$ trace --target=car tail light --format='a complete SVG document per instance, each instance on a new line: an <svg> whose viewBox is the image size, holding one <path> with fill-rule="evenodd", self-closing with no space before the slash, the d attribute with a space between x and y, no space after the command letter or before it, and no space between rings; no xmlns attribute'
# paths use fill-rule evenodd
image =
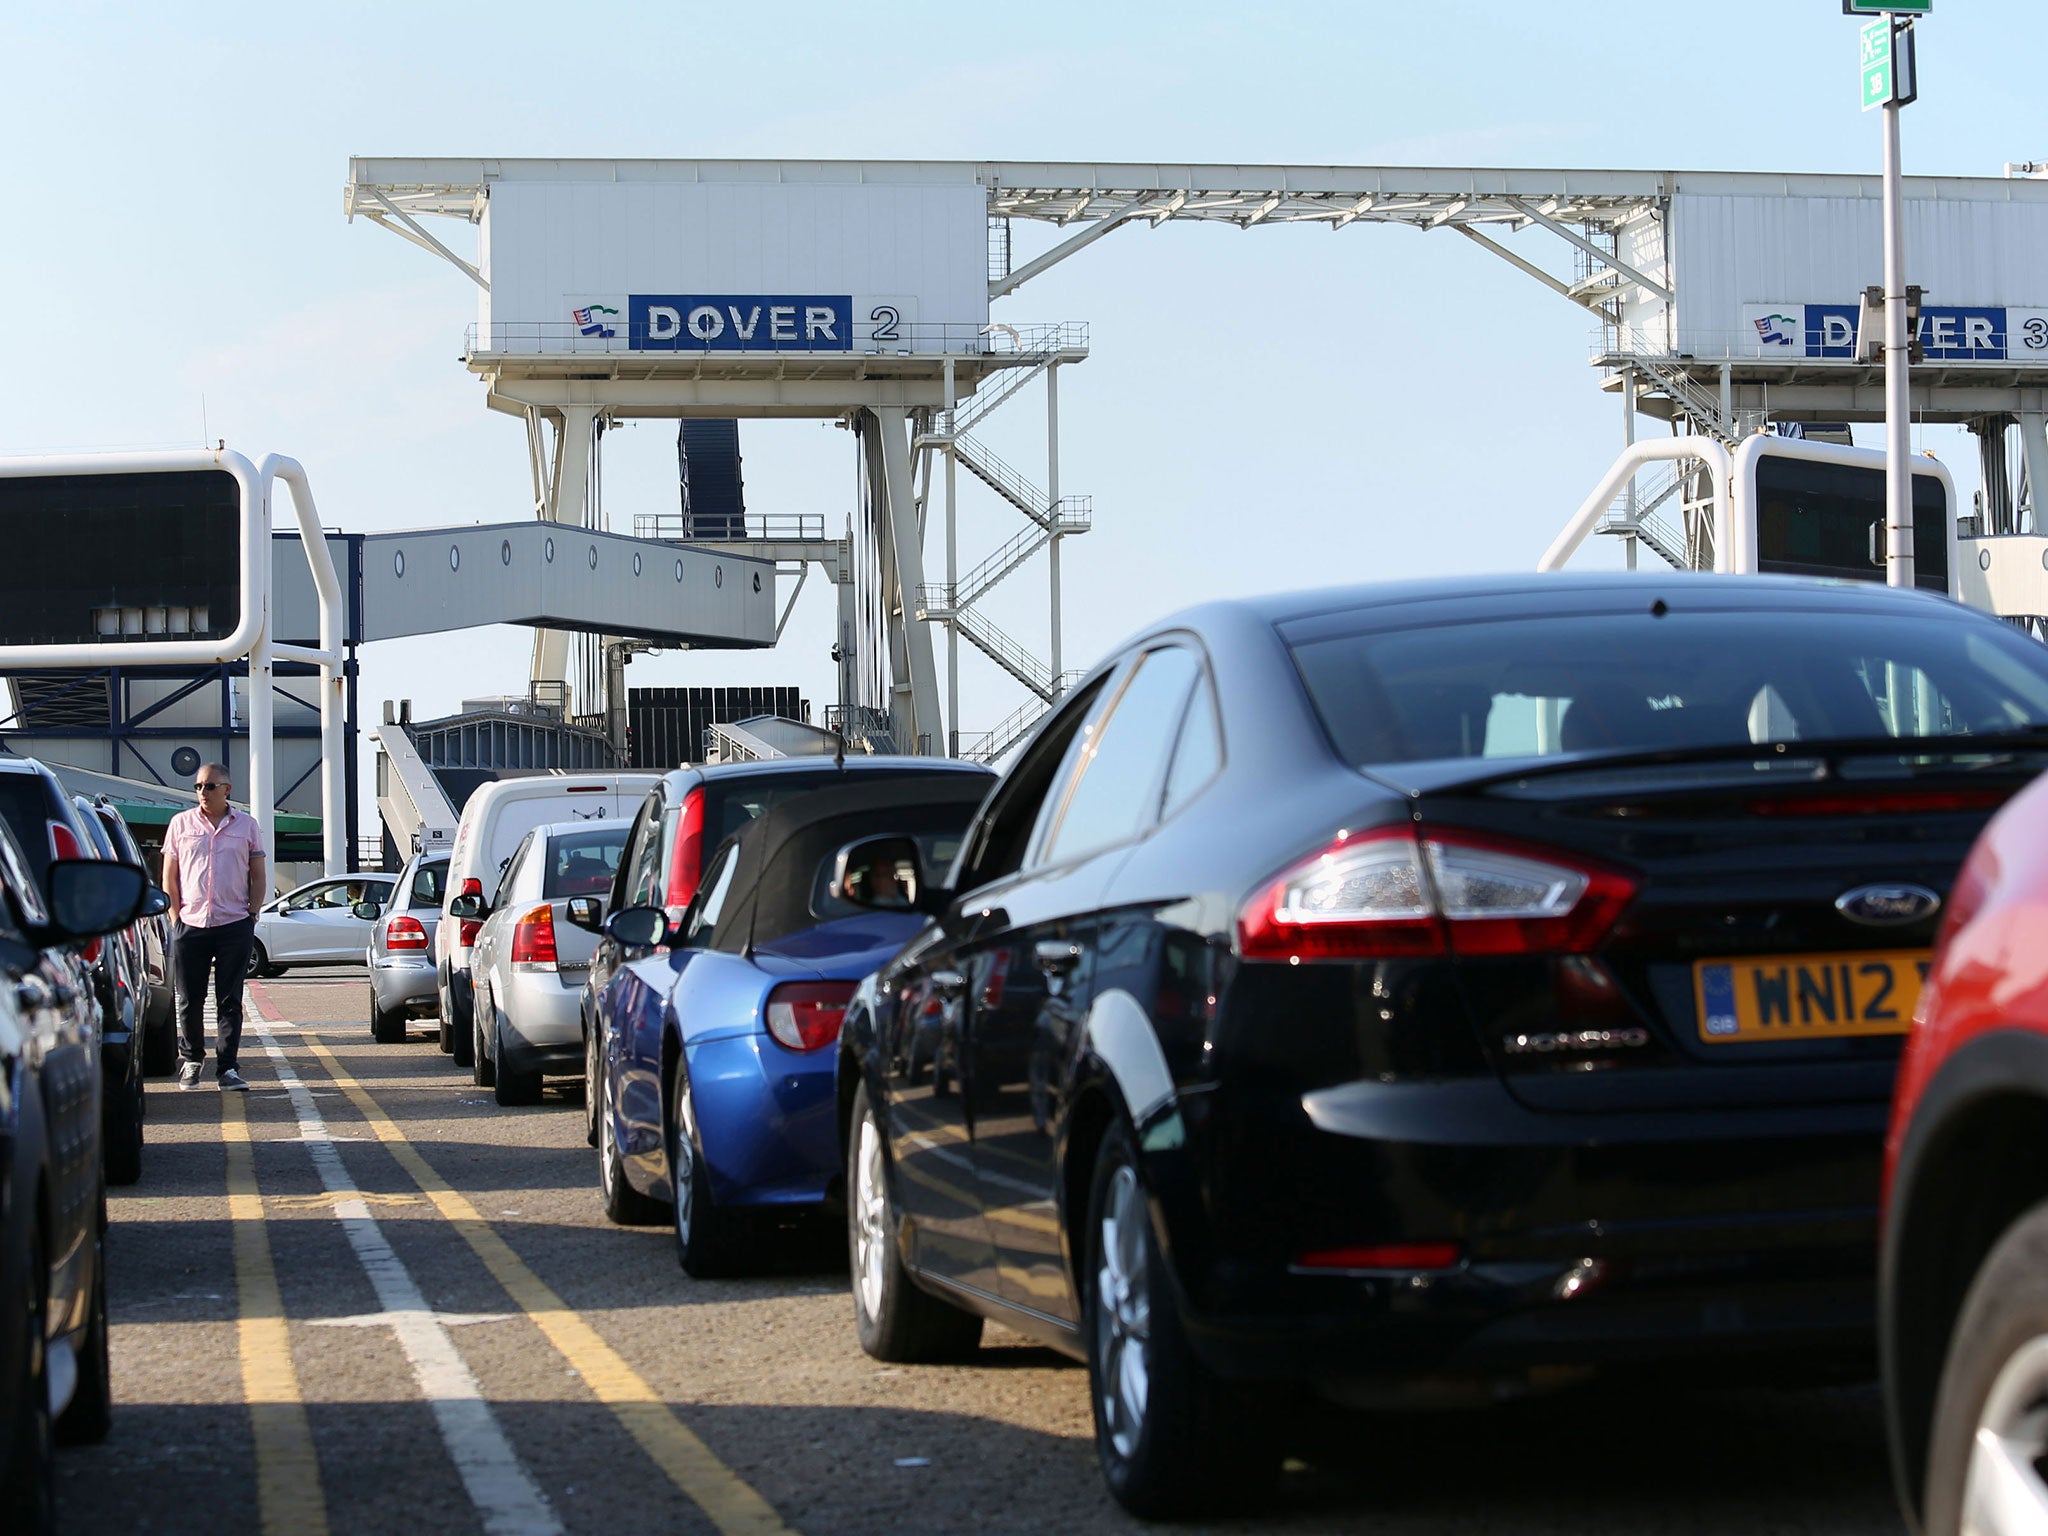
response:
<svg viewBox="0 0 2048 1536"><path fill-rule="evenodd" d="M1751 801L1751 813L1761 817L1868 815L1892 816L1997 809L2010 797L2011 791L2003 788L1974 788L1957 790L1868 792L1776 797Z"/></svg>
<svg viewBox="0 0 2048 1536"><path fill-rule="evenodd" d="M544 904L530 910L519 918L513 929L510 962L516 967L544 970L558 969L558 960L552 907Z"/></svg>
<svg viewBox="0 0 2048 1536"><path fill-rule="evenodd" d="M385 929L384 942L387 950L425 950L428 946L428 938L425 928L419 920L408 915L397 915L390 919Z"/></svg>
<svg viewBox="0 0 2048 1536"><path fill-rule="evenodd" d="M88 856L74 831L62 822L52 820L48 824L53 859L76 859Z"/></svg>
<svg viewBox="0 0 2048 1536"><path fill-rule="evenodd" d="M768 1032L782 1045L797 1051L816 1051L837 1041L848 1004L857 986L852 982L791 982L777 986L770 994L764 1011Z"/></svg>
<svg viewBox="0 0 2048 1536"><path fill-rule="evenodd" d="M1304 1252L1295 1258L1293 1267L1300 1270L1351 1272L1362 1271L1400 1271L1445 1270L1454 1268L1460 1260L1460 1249L1456 1243L1409 1243L1371 1246L1350 1246Z"/></svg>
<svg viewBox="0 0 2048 1536"><path fill-rule="evenodd" d="M699 788L690 791L683 799L671 861L664 905L671 924L680 922L698 887L702 870L705 810L703 790Z"/></svg>
<svg viewBox="0 0 2048 1536"><path fill-rule="evenodd" d="M1246 958L1301 960L1327 959L1585 953L1598 946L1635 892L1632 878L1559 851L1461 832L1423 837L1406 827L1342 834L1327 848L1284 873L1249 902L1239 919L1240 946Z"/></svg>
<svg viewBox="0 0 2048 1536"><path fill-rule="evenodd" d="M458 946L466 949L473 946L483 920L479 919L458 919ZM475 895L481 897L483 893L480 877L465 877L456 896Z"/></svg>

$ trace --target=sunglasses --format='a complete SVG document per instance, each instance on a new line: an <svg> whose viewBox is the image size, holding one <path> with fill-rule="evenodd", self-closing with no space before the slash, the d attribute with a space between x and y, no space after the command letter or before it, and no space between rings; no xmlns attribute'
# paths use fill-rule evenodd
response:
<svg viewBox="0 0 2048 1536"><path fill-rule="evenodd" d="M230 786L224 782L209 781L198 783L194 786L196 790L202 792L214 790L224 790Z"/></svg>

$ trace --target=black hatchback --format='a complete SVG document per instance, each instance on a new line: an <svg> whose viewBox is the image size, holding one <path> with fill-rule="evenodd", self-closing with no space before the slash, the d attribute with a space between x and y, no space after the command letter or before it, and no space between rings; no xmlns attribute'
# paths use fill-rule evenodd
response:
<svg viewBox="0 0 2048 1536"><path fill-rule="evenodd" d="M1809 1379L1869 1369L1881 1145L1894 1069L1950 880L1991 811L2048 762L2048 650L1996 621L1927 595L1788 578L1550 576L1361 587L1200 608L1152 627L1097 669L1046 722L985 806L943 887L889 839L847 850L845 883L930 912L924 932L862 988L845 1020L841 1086L857 1328L869 1353L895 1361L956 1356L991 1317L1089 1361L1099 1455L1116 1497L1143 1515L1199 1511L1272 1478L1282 1454L1260 1396L1307 1386L1342 1404L1526 1391L1627 1362Z"/></svg>

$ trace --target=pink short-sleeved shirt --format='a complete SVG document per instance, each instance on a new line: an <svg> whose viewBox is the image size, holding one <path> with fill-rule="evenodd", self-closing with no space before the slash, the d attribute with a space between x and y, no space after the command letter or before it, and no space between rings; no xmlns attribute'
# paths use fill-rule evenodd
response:
<svg viewBox="0 0 2048 1536"><path fill-rule="evenodd" d="M179 872L180 902L174 919L185 926L205 928L224 925L250 916L249 864L263 854L258 825L251 814L232 807L216 826L197 808L178 813L168 824L164 841L164 854L175 861Z"/></svg>

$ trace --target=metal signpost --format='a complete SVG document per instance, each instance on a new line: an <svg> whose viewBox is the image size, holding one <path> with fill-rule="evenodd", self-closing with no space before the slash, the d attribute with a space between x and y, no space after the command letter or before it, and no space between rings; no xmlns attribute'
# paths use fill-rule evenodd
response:
<svg viewBox="0 0 2048 1536"><path fill-rule="evenodd" d="M1905 278L1899 114L1917 96L1911 16L1930 12L1932 0L1844 0L1845 13L1875 16L1861 29L1862 109L1883 108L1885 356L1887 483L1886 544L1888 586L1915 586L1910 448L1910 345Z"/></svg>

